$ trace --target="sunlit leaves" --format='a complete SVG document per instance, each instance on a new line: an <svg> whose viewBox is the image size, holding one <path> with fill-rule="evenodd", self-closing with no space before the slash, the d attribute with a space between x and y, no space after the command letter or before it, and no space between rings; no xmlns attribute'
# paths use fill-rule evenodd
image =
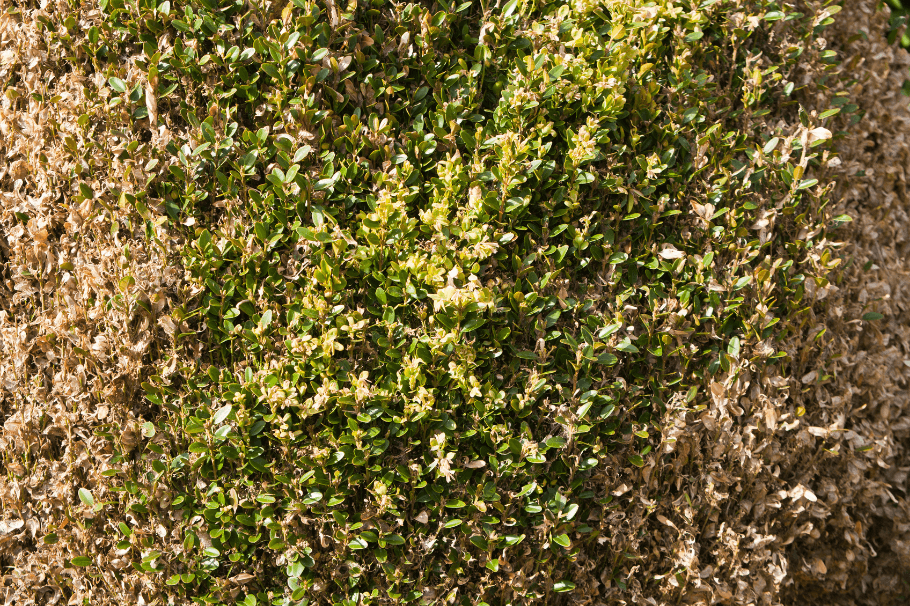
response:
<svg viewBox="0 0 910 606"><path fill-rule="evenodd" d="M483 14L479 5L407 5L387 14L368 6L291 2L272 15L234 3L217 9L196 1L125 7L113 0L104 6L105 24L88 37L96 56L105 35L124 57L140 50L114 41L140 39L142 77L127 84L110 65L105 93L136 122L150 116L144 82L157 80L156 111L174 126L148 200L135 206L164 251L171 245L191 286L155 321L170 335L174 368L142 385L149 403L162 413L135 436L138 475L125 489L130 512L154 517L162 498L149 487L166 485L180 511L180 549L137 558L136 569L149 573L168 568L164 582L187 596L213 598L237 570L275 564L276 578L256 578L257 586L303 598L322 582L333 592L404 600L440 571L474 580L504 574L503 549L519 545L557 575L537 582L528 595L573 591L567 573L604 505L590 485L603 465L653 466L668 401L698 406L713 376L737 373L785 315L803 308L804 284L834 265L830 254L812 268L803 265L806 242L782 241L774 222L792 221L796 232L823 234L830 224L819 200L827 186L813 172L832 132L806 115L800 130L742 127L746 108L755 115L772 109L796 60L768 52L779 71L730 64L726 35L749 49L749 31L737 29L726 5L709 18L663 4L638 11L605 11L593 4L533 5L512 0ZM784 18L795 38L809 26L777 4L754 14L766 29ZM87 178L76 186L83 201L109 203ZM119 280L120 296L143 298L131 276ZM427 570L410 572L418 549ZM239 603L259 603L250 592Z"/></svg>

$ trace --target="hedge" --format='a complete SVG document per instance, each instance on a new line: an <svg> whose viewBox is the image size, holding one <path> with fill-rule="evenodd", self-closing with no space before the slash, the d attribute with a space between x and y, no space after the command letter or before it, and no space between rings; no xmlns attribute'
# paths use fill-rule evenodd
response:
<svg viewBox="0 0 910 606"><path fill-rule="evenodd" d="M622 467L659 501L680 496L655 471L672 456L674 419L703 412L745 373L786 372L792 358L781 344L803 333L832 272L844 261L835 234L851 217L831 212L832 121L856 122L858 108L839 96L822 112L803 110L800 91L832 79L838 56L818 41L841 7L831 1L798 7L775 0L610 0L386 3L293 0L286 5L250 0L101 0L98 8L75 1L35 14L26 1L6 11L7 25L33 17L44 57L75 92L54 94L37 84L24 96L17 73L5 72L7 110L75 104L47 136L60 146L10 165L8 191L58 191L64 212L47 219L26 204L3 216L3 230L37 242L70 238L45 264L16 274L34 296L15 299L9 314L45 318L55 305L64 319L42 335L40 374L74 376L119 362L120 373L72 387L96 413L83 458L67 447L73 503L36 538L62 555L70 580L58 581L64 595L110 591L128 578L160 601L221 604L556 603L584 599L591 578L624 591L636 574L612 536L626 508L608 474ZM11 475L29 478L42 451L18 446L2 455ZM79 341L80 322L117 327L101 339ZM686 570L667 560L664 573L634 582L666 584ZM26 165L51 171L65 165L44 182L31 182ZM4 395L22 415L35 396Z"/></svg>

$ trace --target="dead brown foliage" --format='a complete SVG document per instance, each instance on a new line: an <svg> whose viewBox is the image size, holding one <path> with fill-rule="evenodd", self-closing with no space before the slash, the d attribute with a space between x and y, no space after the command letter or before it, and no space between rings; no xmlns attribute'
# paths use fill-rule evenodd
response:
<svg viewBox="0 0 910 606"><path fill-rule="evenodd" d="M110 444L97 434L109 431L124 445L135 439L147 410L139 386L149 364L160 363L160 353L169 340L152 320L175 296L178 276L165 260L169 243L166 238L152 248L128 211L106 194L111 184L128 192L142 186L145 177L136 162L118 159L134 134L116 129L85 93L101 84L82 79L48 48L35 25L43 10L9 16L4 2L0 16L0 81L9 83L0 105L0 266L0 456L5 476L0 481L0 596L15 604L74 603L104 595L135 603L140 589L129 575L115 575L130 564L117 558L110 531L119 520L97 520L89 533L81 522L92 515L76 494L80 487L91 491L96 501L118 500L109 490L111 479L102 476L111 454ZM97 554L103 573L94 579L63 563L79 553ZM96 197L75 203L80 182L92 188ZM59 530L60 542L47 545L41 537ZM69 6L63 3L44 10L68 12ZM74 17L92 20L91 12Z"/></svg>
<svg viewBox="0 0 910 606"><path fill-rule="evenodd" d="M866 112L862 121L850 128L840 147L843 163L839 168L837 202L853 218L846 251L851 260L838 285L830 294L826 314L818 319L826 329L826 351L807 372L822 372L822 364L834 378L817 387L797 386L809 414L811 442L837 454L822 453L815 468L801 470L803 478L815 477L813 485L822 488L819 498L827 510L825 517L813 520L814 530L789 548L792 579L781 598L786 603L890 604L910 600L910 502L908 498L910 458L910 286L908 279L910 212L907 184L910 155L908 99L899 92L910 65L910 55L902 49L886 45L887 13L876 13L874 1L846 3L843 17L835 26L834 48L844 57L843 73L857 80L843 90ZM885 315L878 323L855 320L871 310Z"/></svg>

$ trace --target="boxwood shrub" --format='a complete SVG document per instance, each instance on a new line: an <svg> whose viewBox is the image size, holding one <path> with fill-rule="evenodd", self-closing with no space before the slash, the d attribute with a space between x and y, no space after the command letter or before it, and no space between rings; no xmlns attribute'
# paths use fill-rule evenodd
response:
<svg viewBox="0 0 910 606"><path fill-rule="evenodd" d="M106 193L114 211L130 214L130 227L180 266L183 287L169 292L167 309L146 309L160 338L158 369L140 379L153 414L131 440L102 432L114 451L107 475L119 499L96 506L89 490L82 501L135 522L120 525L109 547L127 554L136 573L173 600L231 604L558 603L574 590L580 563L623 586L622 555L605 544L618 509L600 471L617 461L646 470L661 456L662 426L675 415L704 408L718 379L788 362L778 343L802 329L813 303L807 292L827 285L826 274L841 262L830 232L849 218L828 213L829 121L844 105L810 115L797 102L809 78L822 82L837 56L816 41L841 7L829 1L799 7L776 0L472 0L461 2L190 0L101 0L99 13L88 7L43 17L50 44L97 88L95 101L126 140L120 159L133 161L144 177L142 188ZM101 194L76 174L77 203ZM139 532L165 521L168 533Z"/></svg>

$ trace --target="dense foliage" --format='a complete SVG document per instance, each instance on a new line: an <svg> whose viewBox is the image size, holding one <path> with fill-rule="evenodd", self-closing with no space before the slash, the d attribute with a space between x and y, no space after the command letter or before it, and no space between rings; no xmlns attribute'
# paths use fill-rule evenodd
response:
<svg viewBox="0 0 910 606"><path fill-rule="evenodd" d="M889 36L890 41L895 40L900 33L900 44L904 47L910 47L910 39L905 30L908 12L904 2L901 0L886 0L891 10L891 21L890 19L891 30Z"/></svg>
<svg viewBox="0 0 910 606"><path fill-rule="evenodd" d="M73 203L102 217L105 229L144 239L182 270L185 288L160 296L135 290L133 276L124 276L105 305L145 317L170 343L157 374L142 377L144 425L98 429L112 450L103 472L114 488L103 497L86 488L78 492L90 525L110 519L108 539L71 551L72 565L97 567L111 550L176 598L244 604L383 603L420 599L526 604L574 590L580 557L624 587L625 555L605 546L605 519L620 514L601 470L619 460L647 470L660 455L666 418L705 407L721 377L789 362L778 343L804 328L817 291L841 260L829 234L850 217L830 215L824 176L832 116L857 110L842 96L823 114L807 113L792 99L809 76L822 81L837 57L816 41L839 5L802 12L775 0L545 1L397 3L293 0L285 6L235 0L102 0L95 22L44 16L48 44L91 83L81 137L66 143L84 161L72 177ZM102 116L122 138L115 157L97 161L89 116ZM102 188L99 184L112 161L130 166L139 186ZM67 542L63 527L43 540ZM168 532L138 532L163 522Z"/></svg>

